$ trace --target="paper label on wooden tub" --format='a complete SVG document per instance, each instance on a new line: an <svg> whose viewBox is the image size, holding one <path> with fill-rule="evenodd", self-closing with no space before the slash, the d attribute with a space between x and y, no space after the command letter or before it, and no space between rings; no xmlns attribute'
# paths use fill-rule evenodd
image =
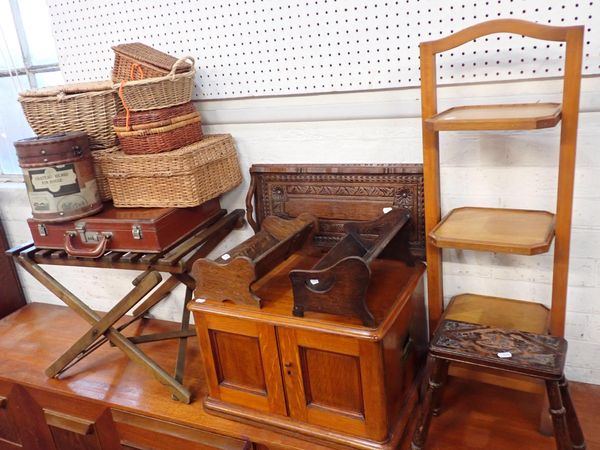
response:
<svg viewBox="0 0 600 450"><path fill-rule="evenodd" d="M78 210L100 202L96 180L91 178L80 188L75 170L72 164L67 164L62 167L55 168L23 169L24 176L33 213L63 213Z"/></svg>
<svg viewBox="0 0 600 450"><path fill-rule="evenodd" d="M80 192L74 164L65 164L65 165L53 167L47 167L36 169L25 169L31 181L32 192L40 192L45 191L50 193L56 197L72 194Z"/></svg>

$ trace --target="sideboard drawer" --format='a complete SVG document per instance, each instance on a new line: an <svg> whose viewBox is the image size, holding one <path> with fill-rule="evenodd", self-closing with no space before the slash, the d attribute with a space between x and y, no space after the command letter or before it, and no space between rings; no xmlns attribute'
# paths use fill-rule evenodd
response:
<svg viewBox="0 0 600 450"><path fill-rule="evenodd" d="M250 441L245 440L196 429L136 414L117 410L112 411L118 434L122 445L129 448L144 450L170 450L175 449L198 450L248 450L253 448Z"/></svg>

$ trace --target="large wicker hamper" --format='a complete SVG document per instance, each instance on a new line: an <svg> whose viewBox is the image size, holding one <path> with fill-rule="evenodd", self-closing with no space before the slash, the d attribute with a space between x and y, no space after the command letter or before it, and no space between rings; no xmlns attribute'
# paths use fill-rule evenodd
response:
<svg viewBox="0 0 600 450"><path fill-rule="evenodd" d="M32 90L20 93L19 100L27 120L34 132L39 136L45 136L68 131L85 131L89 136L91 149L96 150L111 147L117 145L117 137L113 128L113 119L123 108L112 83L108 81L101 82L77 83Z"/></svg>
<svg viewBox="0 0 600 450"><path fill-rule="evenodd" d="M115 152L102 160L102 170L108 180L114 204L118 207L193 207L218 196L232 189L240 183L242 178L236 151L231 135L208 135L203 140L174 151L162 153L141 155L127 155L120 151Z"/></svg>

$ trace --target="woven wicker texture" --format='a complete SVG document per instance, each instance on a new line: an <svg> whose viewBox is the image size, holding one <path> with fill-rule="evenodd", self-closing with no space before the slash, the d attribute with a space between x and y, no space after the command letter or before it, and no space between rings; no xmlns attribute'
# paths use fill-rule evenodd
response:
<svg viewBox="0 0 600 450"><path fill-rule="evenodd" d="M183 104L171 107L154 110L134 112L130 112L129 123L129 128L126 127L126 112L119 113L115 118L113 122L116 131L130 131L150 128L154 128L172 123L172 119L181 116L197 112L191 101Z"/></svg>
<svg viewBox="0 0 600 450"><path fill-rule="evenodd" d="M122 106L112 84L102 83L87 83L71 85L59 86L36 91L30 91L20 94L19 99L29 125L38 136L44 136L67 131L84 131L90 136L90 149L103 149L117 145L117 138L112 125L113 117L122 110Z"/></svg>
<svg viewBox="0 0 600 450"><path fill-rule="evenodd" d="M127 155L122 152L116 152L109 156L103 166L104 172L108 178L115 206L120 207L193 207L231 190L241 182L242 178L236 151L230 135L210 135L201 141L171 152L152 155Z"/></svg>
<svg viewBox="0 0 600 450"><path fill-rule="evenodd" d="M176 63L177 59L172 56L141 43L137 42L117 45L112 47L115 54L115 60L112 73L112 78L113 82L128 81L132 80L131 75L133 73L135 79L142 79L166 76L171 70L172 66ZM187 63L178 66L177 73L186 72L191 69L191 65ZM137 66L132 72L132 65ZM138 66L143 70L136 70Z"/></svg>
<svg viewBox="0 0 600 450"><path fill-rule="evenodd" d="M171 119L169 124L162 126L133 131L117 132L122 150L127 154L149 154L167 152L189 145L201 140L203 136L201 125L201 121L199 113L196 112Z"/></svg>
<svg viewBox="0 0 600 450"><path fill-rule="evenodd" d="M193 94L195 73L194 60L191 56L177 60L177 61L168 75L162 77L128 81L123 81L115 86L123 103L125 109L131 111L144 111L170 107L190 102ZM181 73L175 73L182 64L186 64L186 60L191 60L191 70Z"/></svg>
<svg viewBox="0 0 600 450"><path fill-rule="evenodd" d="M106 149L98 150L92 152L92 158L94 166L94 172L100 197L102 201L107 201L112 199L112 197L109 184L105 174L105 168L103 165L108 156L120 150L118 146L117 146Z"/></svg>

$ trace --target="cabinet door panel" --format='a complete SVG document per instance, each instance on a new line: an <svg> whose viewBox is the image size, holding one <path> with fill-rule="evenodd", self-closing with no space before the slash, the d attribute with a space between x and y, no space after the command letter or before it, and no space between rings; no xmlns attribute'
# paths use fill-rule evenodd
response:
<svg viewBox="0 0 600 450"><path fill-rule="evenodd" d="M21 441L16 429L16 425L8 413L8 398L0 396L0 450L4 449L21 448Z"/></svg>
<svg viewBox="0 0 600 450"><path fill-rule="evenodd" d="M3 403L6 408L0 408L0 450L11 448L20 448L27 450L122 450L109 409L93 403L89 403L75 398L65 397L33 388L26 388L20 385L9 385L0 383L2 392L8 392Z"/></svg>
<svg viewBox="0 0 600 450"><path fill-rule="evenodd" d="M102 450L97 435L93 434L87 435L82 435L71 431L56 427L50 426L50 430L57 449L82 450Z"/></svg>
<svg viewBox="0 0 600 450"><path fill-rule="evenodd" d="M261 395L267 395L259 341L257 337L244 336L217 330L209 330L219 385L234 389L245 390Z"/></svg>
<svg viewBox="0 0 600 450"><path fill-rule="evenodd" d="M286 411L275 330L272 325L226 317L197 315L197 330L204 360L210 396L216 399L256 409L260 411L285 415Z"/></svg>
<svg viewBox="0 0 600 450"><path fill-rule="evenodd" d="M15 425L16 431L19 435L24 450L57 450L51 433L46 423L42 409L39 404L31 395L27 389L19 385L14 385L7 396L7 412Z"/></svg>
<svg viewBox="0 0 600 450"><path fill-rule="evenodd" d="M0 298L0 318L1 318L26 305L26 303L16 269L12 257L4 253L9 247L8 241L0 218L0 286L2 286L2 295Z"/></svg>
<svg viewBox="0 0 600 450"><path fill-rule="evenodd" d="M377 343L363 342L350 338L309 331L281 327L277 329L281 359L284 369L284 382L286 390L290 415L294 419L348 433L368 437L375 440L384 440L387 435L387 425L385 417L385 406L383 402L383 380L380 349Z"/></svg>
<svg viewBox="0 0 600 450"><path fill-rule="evenodd" d="M300 347L301 373L311 375L303 379L307 403L312 406L331 409L340 413L355 415L359 418L364 418L364 413L362 391L360 383L360 363L357 356L346 355L338 353L324 351L312 348ZM337 372L337 376L330 375Z"/></svg>

